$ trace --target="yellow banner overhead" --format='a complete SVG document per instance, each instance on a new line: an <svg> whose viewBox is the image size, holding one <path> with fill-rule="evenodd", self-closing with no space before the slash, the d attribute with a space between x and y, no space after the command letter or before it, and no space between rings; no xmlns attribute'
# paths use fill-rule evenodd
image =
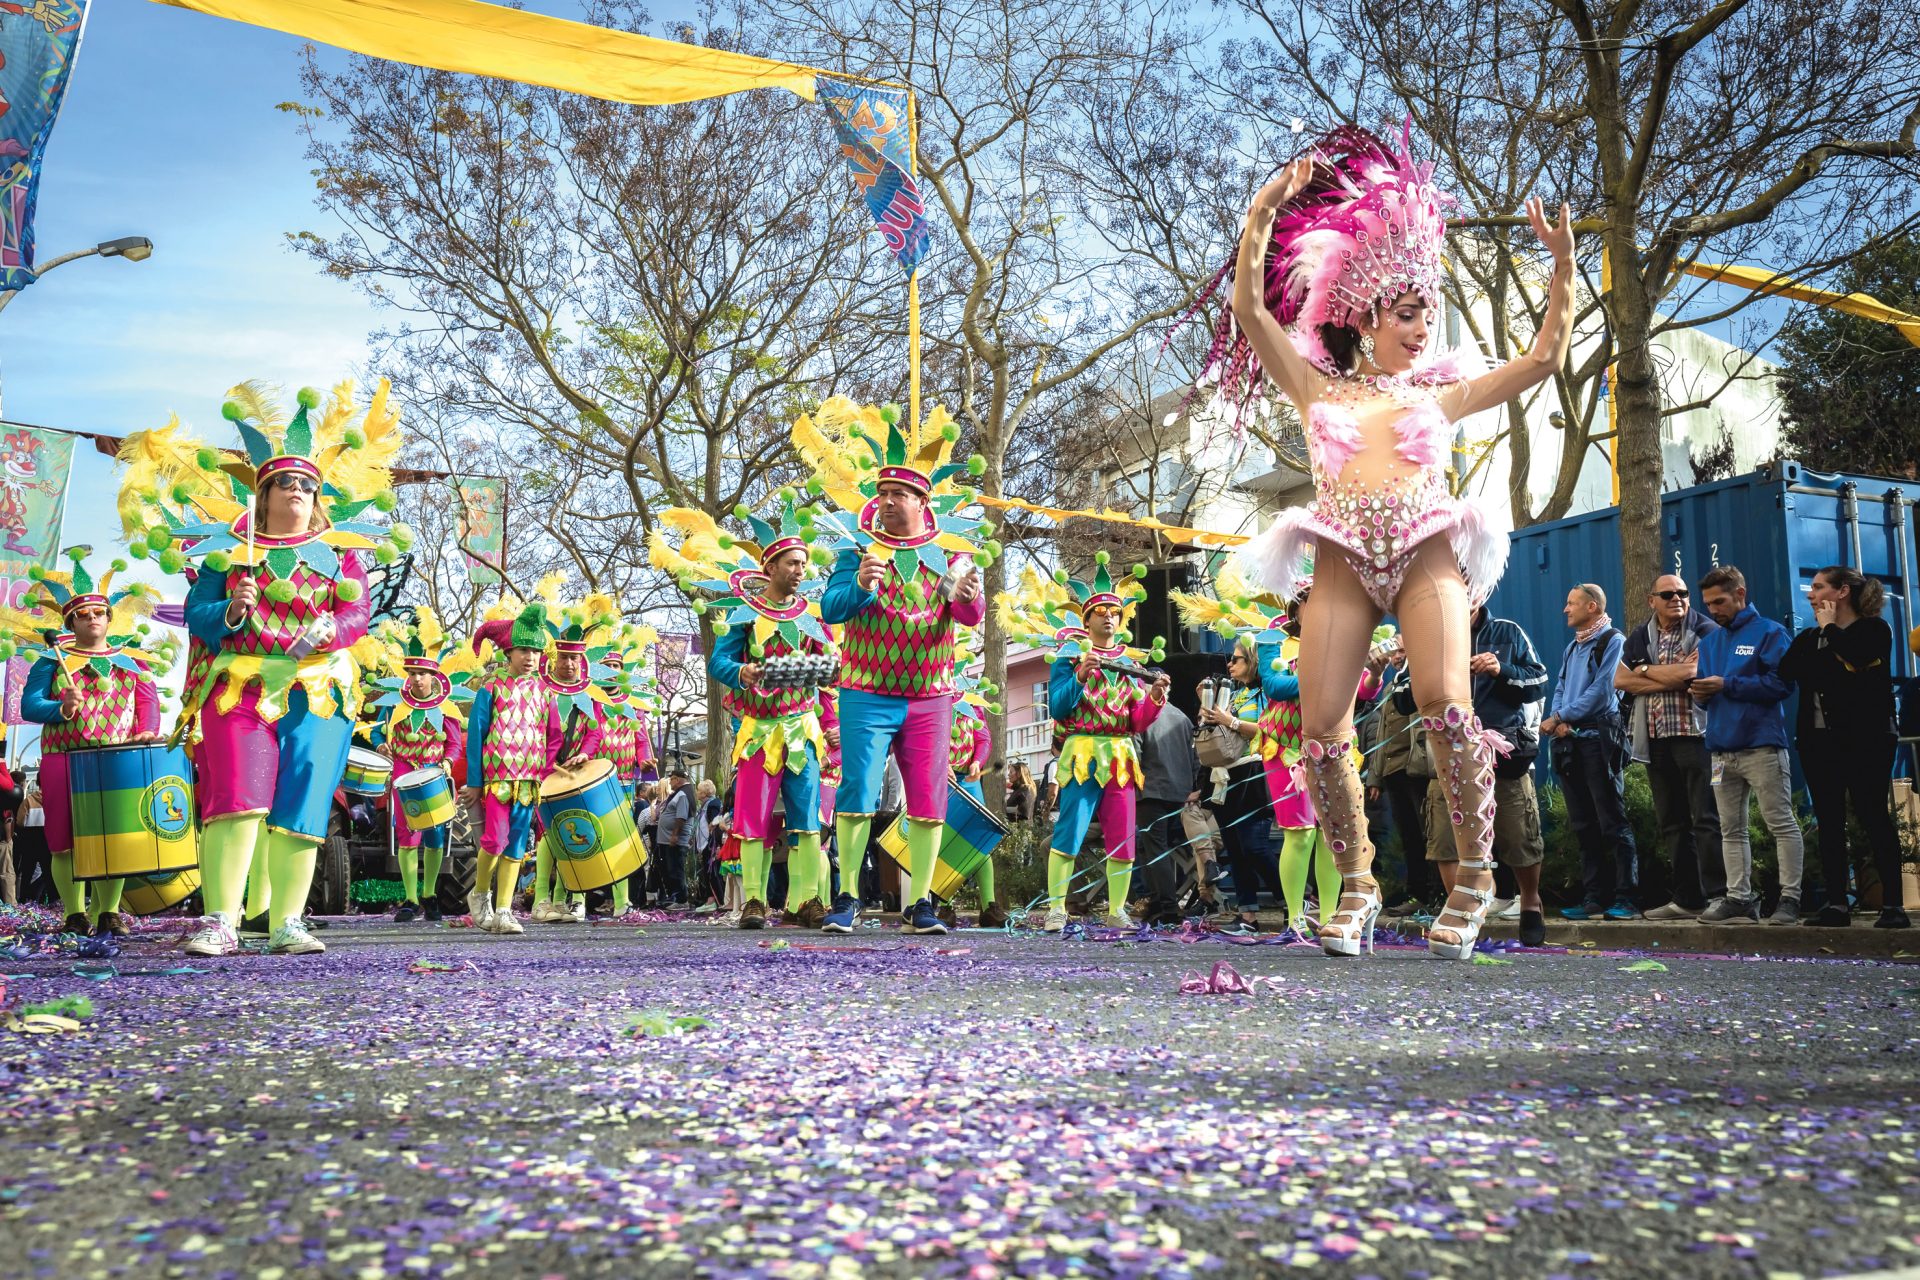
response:
<svg viewBox="0 0 1920 1280"><path fill-rule="evenodd" d="M1846 294L1799 284L1768 269L1731 265L1692 263L1682 268L1689 274L1712 281L1733 284L1746 289L1826 306L1861 318L1894 326L1911 344L1920 348L1920 316L1900 311L1866 294L1856 293Z"/></svg>
<svg viewBox="0 0 1920 1280"><path fill-rule="evenodd" d="M782 88L810 101L814 99L814 68L609 29L470 0L155 0L179 8L275 30L365 55L445 71L518 81L639 106L680 103L762 88Z"/></svg>

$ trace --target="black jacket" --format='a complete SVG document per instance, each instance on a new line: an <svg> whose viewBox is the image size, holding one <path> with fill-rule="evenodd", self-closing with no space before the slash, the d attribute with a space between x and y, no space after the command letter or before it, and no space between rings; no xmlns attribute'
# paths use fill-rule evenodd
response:
<svg viewBox="0 0 1920 1280"><path fill-rule="evenodd" d="M1795 738L1803 739L1816 729L1815 709L1818 705L1828 731L1865 739L1895 733L1895 713L1892 678L1893 630L1883 618L1862 618L1847 626L1810 627L1795 635L1780 665L1780 676L1799 687Z"/></svg>

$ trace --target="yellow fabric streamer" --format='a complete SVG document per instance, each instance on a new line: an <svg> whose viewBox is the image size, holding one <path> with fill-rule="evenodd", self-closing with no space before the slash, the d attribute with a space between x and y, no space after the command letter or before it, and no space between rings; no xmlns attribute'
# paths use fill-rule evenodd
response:
<svg viewBox="0 0 1920 1280"><path fill-rule="evenodd" d="M1920 347L1920 316L1903 312L1861 292L1847 294L1794 283L1791 279L1765 268L1693 263L1682 268L1686 273L1712 281L1732 284L1750 290L1814 303L1865 319L1894 326L1913 346Z"/></svg>
<svg viewBox="0 0 1920 1280"><path fill-rule="evenodd" d="M155 0L163 4L283 32L377 58L442 70L534 84L635 106L680 103L762 88L781 88L813 101L815 68L613 30L471 0Z"/></svg>
<svg viewBox="0 0 1920 1280"><path fill-rule="evenodd" d="M1241 545L1251 540L1248 535L1231 534L1171 525L1150 517L1135 517L1110 508L1101 511L1061 509L1014 499L979 495L977 501L991 508L1024 511L1047 516L1056 520L1083 519L1150 529L1176 540L1205 545L1228 547Z"/></svg>

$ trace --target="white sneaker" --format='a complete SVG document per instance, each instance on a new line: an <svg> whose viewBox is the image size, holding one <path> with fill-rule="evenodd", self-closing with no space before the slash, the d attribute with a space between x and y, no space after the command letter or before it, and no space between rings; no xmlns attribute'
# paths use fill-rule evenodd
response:
<svg viewBox="0 0 1920 1280"><path fill-rule="evenodd" d="M1496 898L1491 905L1488 918L1492 920L1519 920L1521 912L1520 902L1517 898Z"/></svg>
<svg viewBox="0 0 1920 1280"><path fill-rule="evenodd" d="M234 954L238 949L238 939L233 927L222 913L210 913L199 920L199 928L186 943L184 949L187 954L205 957L216 957Z"/></svg>
<svg viewBox="0 0 1920 1280"><path fill-rule="evenodd" d="M587 918L586 898L582 895L572 898L571 907L567 918L576 923L585 923Z"/></svg>
<svg viewBox="0 0 1920 1280"><path fill-rule="evenodd" d="M270 935L268 949L271 954L288 955L320 954L326 951L325 945L311 935L300 918L292 917Z"/></svg>
<svg viewBox="0 0 1920 1280"><path fill-rule="evenodd" d="M568 918L564 908L558 904L549 900L543 900L535 903L530 914L531 922L539 924L554 923Z"/></svg>
<svg viewBox="0 0 1920 1280"><path fill-rule="evenodd" d="M493 913L488 927L491 932L504 935L513 934L523 934L525 930L510 908L505 910L497 910Z"/></svg>
<svg viewBox="0 0 1920 1280"><path fill-rule="evenodd" d="M1042 926L1042 931L1050 933L1057 933L1063 931L1067 924L1069 918L1067 912L1062 908L1054 908L1047 913Z"/></svg>
<svg viewBox="0 0 1920 1280"><path fill-rule="evenodd" d="M1135 922L1124 909L1116 913L1108 912L1103 921L1105 927L1117 929L1128 930L1135 928Z"/></svg>
<svg viewBox="0 0 1920 1280"><path fill-rule="evenodd" d="M483 930L488 929L493 910L491 897L482 890L477 888L467 895L467 904L475 927Z"/></svg>

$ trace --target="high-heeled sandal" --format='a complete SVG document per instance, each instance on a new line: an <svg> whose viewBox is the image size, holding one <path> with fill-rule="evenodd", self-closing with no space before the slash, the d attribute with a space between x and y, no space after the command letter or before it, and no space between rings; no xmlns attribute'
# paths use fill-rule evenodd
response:
<svg viewBox="0 0 1920 1280"><path fill-rule="evenodd" d="M1350 877L1343 874L1340 904L1320 929L1318 939L1326 955L1359 956L1363 942L1368 955L1373 954L1375 925L1382 909L1382 899L1377 882L1366 888L1355 888L1357 882L1372 879L1370 872ZM1354 909L1345 905L1348 899L1360 899L1360 906Z"/></svg>
<svg viewBox="0 0 1920 1280"><path fill-rule="evenodd" d="M1441 958L1463 960L1470 958L1496 892L1490 880L1486 889L1471 888L1456 880L1455 885L1429 931L1427 941L1430 952ZM1493 859L1460 860L1456 865L1461 869L1487 872L1490 878L1495 866ZM1454 907L1451 900L1454 893L1464 894L1475 899L1475 908L1464 912ZM1457 936L1455 942L1445 942L1434 937L1431 930L1436 928L1445 929ZM1462 924L1449 923L1449 916Z"/></svg>

